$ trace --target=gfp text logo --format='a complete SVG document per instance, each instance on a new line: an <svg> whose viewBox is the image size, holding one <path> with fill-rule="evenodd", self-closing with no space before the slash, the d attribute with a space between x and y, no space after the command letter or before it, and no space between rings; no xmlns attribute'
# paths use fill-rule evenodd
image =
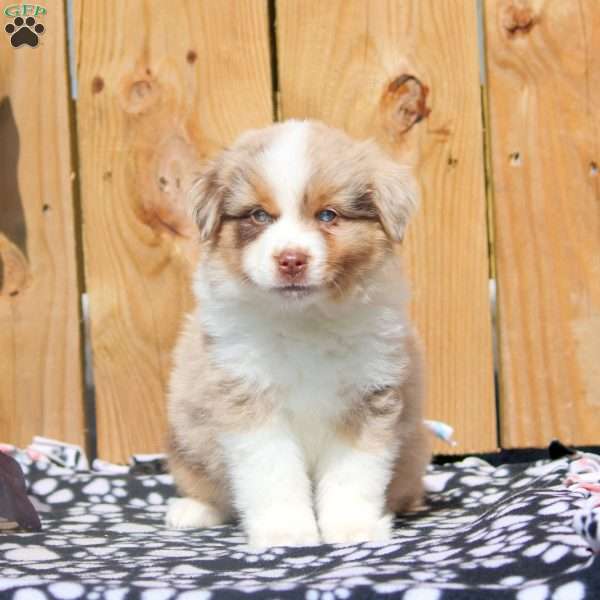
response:
<svg viewBox="0 0 600 600"><path fill-rule="evenodd" d="M23 4L21 5L17 4L6 6L3 12L5 16L10 17L24 17L31 16L35 17L41 15L45 15L47 12L45 7L37 5Z"/></svg>

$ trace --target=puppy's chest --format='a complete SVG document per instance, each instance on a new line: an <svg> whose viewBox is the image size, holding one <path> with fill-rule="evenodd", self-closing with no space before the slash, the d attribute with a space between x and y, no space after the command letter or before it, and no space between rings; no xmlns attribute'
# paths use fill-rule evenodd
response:
<svg viewBox="0 0 600 600"><path fill-rule="evenodd" d="M350 400L348 392L393 384L397 378L397 365L392 356L392 347L384 344L373 335L346 336L315 330L279 332L275 331L256 331L239 339L222 340L217 349L222 366L235 376L255 383L263 388L274 388L286 408L293 412L317 412L322 416L342 410Z"/></svg>

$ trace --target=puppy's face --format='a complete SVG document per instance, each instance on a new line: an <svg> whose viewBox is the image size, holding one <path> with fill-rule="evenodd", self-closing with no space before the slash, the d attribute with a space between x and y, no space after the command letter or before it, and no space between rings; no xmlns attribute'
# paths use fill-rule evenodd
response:
<svg viewBox="0 0 600 600"><path fill-rule="evenodd" d="M341 132L312 121L290 121L261 130L248 132L207 167L192 188L195 215L202 239L206 242L207 260L218 260L241 284L253 286L273 296L297 300L327 296L339 300L365 281L391 251L393 243L401 239L409 216L415 205L415 188L409 172L386 157L371 142L356 142Z"/></svg>

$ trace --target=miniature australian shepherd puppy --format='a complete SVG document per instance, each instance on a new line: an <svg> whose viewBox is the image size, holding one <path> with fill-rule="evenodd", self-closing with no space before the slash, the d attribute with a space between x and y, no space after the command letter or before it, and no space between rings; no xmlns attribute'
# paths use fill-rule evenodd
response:
<svg viewBox="0 0 600 600"><path fill-rule="evenodd" d="M174 366L169 390L170 468L182 497L171 501L166 520L173 529L214 527L238 516L252 547L385 540L391 535L392 514L419 506L423 492L422 476L429 458L427 438L422 422L422 368L418 342L406 315L404 286L393 246L400 241L416 202L415 185L408 169L392 161L371 142L356 142L343 133L315 121L290 121L246 133L208 165L191 189L203 248L193 284L199 307L186 321L174 354Z"/></svg>

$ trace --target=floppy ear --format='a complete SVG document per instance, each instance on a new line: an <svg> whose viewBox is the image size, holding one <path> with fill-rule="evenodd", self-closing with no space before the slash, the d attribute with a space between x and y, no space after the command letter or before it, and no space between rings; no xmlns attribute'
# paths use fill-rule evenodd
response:
<svg viewBox="0 0 600 600"><path fill-rule="evenodd" d="M375 178L373 198L383 227L388 237L394 241L402 241L407 223L418 206L418 187L410 168L396 163L386 158L380 164Z"/></svg>
<svg viewBox="0 0 600 600"><path fill-rule="evenodd" d="M193 208L193 217L199 229L201 242L210 239L217 230L220 224L224 200L227 190L221 176L221 166L219 158L208 163L195 179L189 190L189 198L190 204Z"/></svg>

